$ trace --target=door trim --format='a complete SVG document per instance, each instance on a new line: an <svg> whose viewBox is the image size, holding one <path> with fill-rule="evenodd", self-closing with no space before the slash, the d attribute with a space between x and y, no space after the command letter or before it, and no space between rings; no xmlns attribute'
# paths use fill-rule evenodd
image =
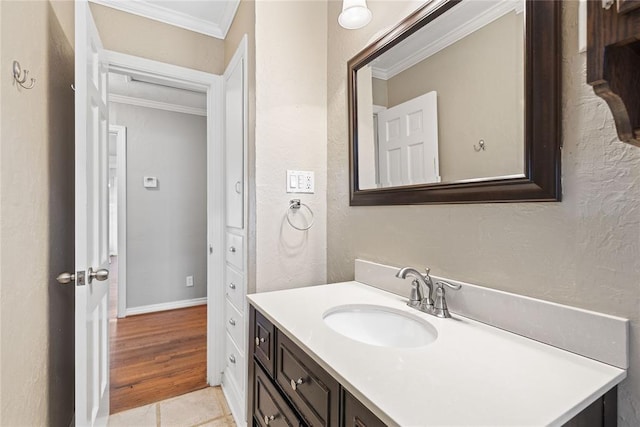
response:
<svg viewBox="0 0 640 427"><path fill-rule="evenodd" d="M126 228L126 203L127 199L126 194L126 149L127 139L125 126L109 124L109 134L116 134L116 141L117 149L116 153L117 199L117 218L118 229L117 231L118 261L117 267L118 273L117 317L122 318L126 316L126 261L127 257L126 248Z"/></svg>
<svg viewBox="0 0 640 427"><path fill-rule="evenodd" d="M207 247L201 249L207 253L207 378L209 385L218 385L221 381L221 373L224 367L223 351L224 335L224 223L223 219L224 195L223 191L224 173L223 129L223 80L221 76L112 51L105 51L109 70L124 73L153 82L160 82L180 88L207 93Z"/></svg>

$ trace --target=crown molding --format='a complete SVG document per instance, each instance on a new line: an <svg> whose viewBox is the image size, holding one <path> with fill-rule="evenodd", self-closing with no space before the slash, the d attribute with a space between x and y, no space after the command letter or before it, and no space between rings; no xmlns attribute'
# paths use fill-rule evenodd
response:
<svg viewBox="0 0 640 427"><path fill-rule="evenodd" d="M397 63L387 69L372 66L372 76L378 79L387 80L408 69L460 40L508 13L512 11L521 14L524 10L524 1L505 1L499 3L476 16L471 15L464 25L460 26L427 44L423 48L408 56L404 60ZM463 8L464 2L456 7ZM464 13L463 9L459 10Z"/></svg>
<svg viewBox="0 0 640 427"><path fill-rule="evenodd" d="M203 116L207 117L207 113L206 109L191 107L175 104L168 103L123 95L115 94L109 94L109 102L114 103L124 104L144 107L168 111L194 115Z"/></svg>
<svg viewBox="0 0 640 427"><path fill-rule="evenodd" d="M225 4L225 8L223 14L219 27L222 30L221 34L224 35L220 39L225 39L228 32L232 24L240 4L240 0L226 0Z"/></svg>
<svg viewBox="0 0 640 427"><path fill-rule="evenodd" d="M219 24L186 14L178 11L154 4L151 4L143 0L130 1L114 0L88 0L94 3L140 16L210 36L220 39L225 39L239 5L240 0L225 0L225 7L221 21Z"/></svg>

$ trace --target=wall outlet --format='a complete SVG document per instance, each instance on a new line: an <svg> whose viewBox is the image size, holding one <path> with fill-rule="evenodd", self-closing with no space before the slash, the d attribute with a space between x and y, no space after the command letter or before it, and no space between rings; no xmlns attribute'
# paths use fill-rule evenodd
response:
<svg viewBox="0 0 640 427"><path fill-rule="evenodd" d="M189 287L193 287L194 285L194 283L193 276L187 276L186 279L186 286Z"/></svg>
<svg viewBox="0 0 640 427"><path fill-rule="evenodd" d="M305 171L287 170L287 182L286 189L287 193L314 193L314 171Z"/></svg>

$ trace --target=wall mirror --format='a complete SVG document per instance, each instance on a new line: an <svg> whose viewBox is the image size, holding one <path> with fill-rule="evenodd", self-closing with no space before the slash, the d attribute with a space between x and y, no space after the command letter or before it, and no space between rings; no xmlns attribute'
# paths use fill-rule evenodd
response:
<svg viewBox="0 0 640 427"><path fill-rule="evenodd" d="M561 83L561 44L560 36L561 2L541 0L431 0L348 62L351 205L373 205L539 201L560 201Z"/></svg>

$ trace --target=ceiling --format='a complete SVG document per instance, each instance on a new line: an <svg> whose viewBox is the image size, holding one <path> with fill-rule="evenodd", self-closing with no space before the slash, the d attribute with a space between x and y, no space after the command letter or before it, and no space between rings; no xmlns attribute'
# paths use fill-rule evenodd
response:
<svg viewBox="0 0 640 427"><path fill-rule="evenodd" d="M110 7L158 21L221 39L225 38L239 5L240 0L89 0L95 3Z"/></svg>

